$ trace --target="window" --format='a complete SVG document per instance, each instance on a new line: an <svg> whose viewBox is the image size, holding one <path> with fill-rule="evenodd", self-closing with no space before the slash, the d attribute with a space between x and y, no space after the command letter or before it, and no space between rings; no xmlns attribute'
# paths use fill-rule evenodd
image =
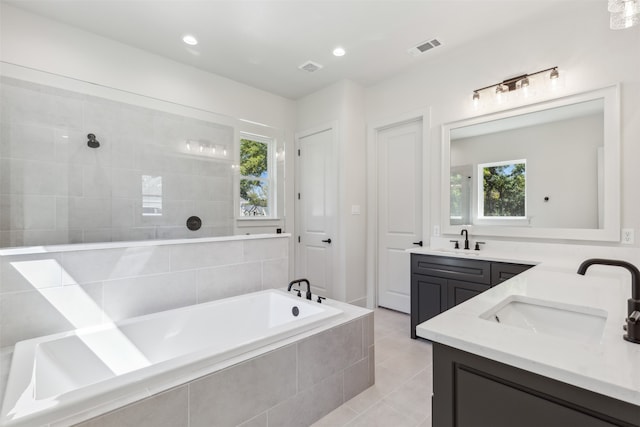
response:
<svg viewBox="0 0 640 427"><path fill-rule="evenodd" d="M526 218L526 159L480 164L478 167L478 181L479 185L478 200L479 209L478 216L485 219L496 218Z"/></svg>
<svg viewBox="0 0 640 427"><path fill-rule="evenodd" d="M264 218L273 217L273 199L274 178L272 169L272 151L273 141L259 137L244 135L247 137L240 140L240 196L239 217L244 218L260 217Z"/></svg>
<svg viewBox="0 0 640 427"><path fill-rule="evenodd" d="M142 175L142 216L162 216L162 176Z"/></svg>

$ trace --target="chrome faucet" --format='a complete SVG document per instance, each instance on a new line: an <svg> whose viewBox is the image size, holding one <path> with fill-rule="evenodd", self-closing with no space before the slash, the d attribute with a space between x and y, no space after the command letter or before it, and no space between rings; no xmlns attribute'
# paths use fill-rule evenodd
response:
<svg viewBox="0 0 640 427"><path fill-rule="evenodd" d="M462 229L460 235L464 235L465 236L464 245L464 249L468 250L470 249L468 237L468 232L466 229Z"/></svg>
<svg viewBox="0 0 640 427"><path fill-rule="evenodd" d="M640 344L640 270L632 264L624 261L617 260L593 258L585 260L579 267L577 273L585 276L586 271L590 266L595 264L622 267L628 270L631 274L632 297L627 300L628 304L628 312L626 320L627 323L624 329L628 332L622 337L626 340L635 343Z"/></svg>
<svg viewBox="0 0 640 427"><path fill-rule="evenodd" d="M310 288L310 284L308 280L304 278L301 279L299 279L291 281L288 286L288 291L291 291L292 286L295 284L306 283L307 287L306 296L307 301L312 299L312 294Z"/></svg>

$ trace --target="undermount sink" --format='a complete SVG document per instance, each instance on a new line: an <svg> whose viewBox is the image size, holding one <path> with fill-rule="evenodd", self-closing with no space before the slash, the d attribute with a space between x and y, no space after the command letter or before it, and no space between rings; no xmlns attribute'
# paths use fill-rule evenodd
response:
<svg viewBox="0 0 640 427"><path fill-rule="evenodd" d="M549 335L565 339L586 342L600 341L603 333L607 315L605 311L588 307L564 304L516 295L509 297L480 316L483 319L501 324L524 329L537 334Z"/></svg>

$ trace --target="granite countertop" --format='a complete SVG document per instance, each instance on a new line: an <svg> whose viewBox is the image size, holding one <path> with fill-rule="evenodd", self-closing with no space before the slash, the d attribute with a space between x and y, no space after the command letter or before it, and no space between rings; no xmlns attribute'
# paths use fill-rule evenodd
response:
<svg viewBox="0 0 640 427"><path fill-rule="evenodd" d="M622 340L627 300L632 295L628 274L624 269L614 272L607 268L591 267L584 277L575 273L577 266L572 261L564 264L540 262L534 267L443 313L417 326L416 331L418 336L462 350L640 406L640 345ZM548 306L562 308L579 307L580 311L606 317L602 333L588 338L575 336L564 337L496 322L490 314L497 305L511 299L526 299L542 301ZM446 251L421 248L410 252L424 254L536 264L535 260L519 257L512 254L482 253L475 255L454 250Z"/></svg>

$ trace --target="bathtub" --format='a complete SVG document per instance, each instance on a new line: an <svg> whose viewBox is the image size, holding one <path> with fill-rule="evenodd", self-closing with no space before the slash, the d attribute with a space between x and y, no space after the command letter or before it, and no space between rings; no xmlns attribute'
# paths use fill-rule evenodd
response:
<svg viewBox="0 0 640 427"><path fill-rule="evenodd" d="M207 367L317 327L342 313L340 309L300 298L282 290L267 290L258 292L133 318L120 322L51 335L19 342L15 347L0 420L0 426L26 426L46 424L72 415L80 411L118 401L130 403L132 396L144 396L192 379L207 372Z"/></svg>

